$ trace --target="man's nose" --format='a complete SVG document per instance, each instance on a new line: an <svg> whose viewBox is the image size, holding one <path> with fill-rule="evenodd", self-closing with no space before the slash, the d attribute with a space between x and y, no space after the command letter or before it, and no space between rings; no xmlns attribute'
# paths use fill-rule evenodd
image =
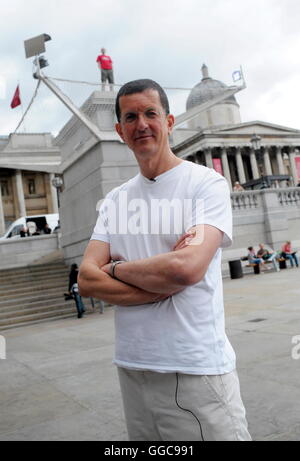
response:
<svg viewBox="0 0 300 461"><path fill-rule="evenodd" d="M139 114L137 120L137 129L141 131L144 131L148 126L147 120L143 114Z"/></svg>

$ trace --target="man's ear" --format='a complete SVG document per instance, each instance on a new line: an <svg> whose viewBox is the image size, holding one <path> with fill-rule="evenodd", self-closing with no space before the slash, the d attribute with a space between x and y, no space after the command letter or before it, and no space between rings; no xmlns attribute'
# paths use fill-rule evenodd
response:
<svg viewBox="0 0 300 461"><path fill-rule="evenodd" d="M115 128L117 132L123 141L124 141L123 133L122 128L120 123L116 123L115 126Z"/></svg>
<svg viewBox="0 0 300 461"><path fill-rule="evenodd" d="M170 135L172 131L174 126L175 120L174 116L172 114L168 114L167 117L168 128L168 132Z"/></svg>

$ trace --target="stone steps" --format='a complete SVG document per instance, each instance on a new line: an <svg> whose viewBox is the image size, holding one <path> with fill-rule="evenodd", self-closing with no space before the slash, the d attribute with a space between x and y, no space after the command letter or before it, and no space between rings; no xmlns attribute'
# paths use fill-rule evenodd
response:
<svg viewBox="0 0 300 461"><path fill-rule="evenodd" d="M42 316L38 314L34 316L27 316L19 317L13 321L9 321L4 324L0 325L0 331L3 331L15 328L34 325L35 324L42 323L48 321L52 321L59 320L67 318L75 318L76 316L72 310L72 312L68 311L64 312L65 311L54 311L46 316Z"/></svg>
<svg viewBox="0 0 300 461"><path fill-rule="evenodd" d="M10 291L13 288L17 290L21 288L33 287L32 288L40 286L47 287L49 282L50 285L64 280L64 282L68 281L68 276L62 273L54 276L44 277L38 277L33 279L23 280L17 280L15 281L11 280L10 282L0 283L0 294L5 292L6 290Z"/></svg>
<svg viewBox="0 0 300 461"><path fill-rule="evenodd" d="M40 308L43 309L48 307L51 308L52 306L64 304L65 305L70 303L70 301L72 302L72 305L75 305L75 300L65 301L63 296L53 296L46 299L35 300L35 298L31 299L29 297L26 301L22 300L23 301L10 300L10 302L0 303L0 319L2 315L9 314L15 310L19 311L23 310L36 309Z"/></svg>
<svg viewBox="0 0 300 461"><path fill-rule="evenodd" d="M18 323L25 315L27 320L28 319L37 314L40 314L44 317L51 316L53 312L68 312L76 314L76 308L75 303L72 299L72 302L69 301L64 303L64 302L41 306L35 306L27 307L23 309L11 310L5 313L0 312L0 327L2 326L2 322L9 322L15 319Z"/></svg>
<svg viewBox="0 0 300 461"><path fill-rule="evenodd" d="M28 277L32 277L40 275L49 275L54 274L58 272L65 271L63 272L68 273L68 268L60 263L56 265L52 264L41 266L29 266L20 268L4 270L0 270L0 284L4 280L11 280L17 278Z"/></svg>
<svg viewBox="0 0 300 461"><path fill-rule="evenodd" d="M48 289L46 293L38 293L36 296L34 292L32 295L24 295L24 294L16 296L2 297L0 299L0 312L7 307L9 308L15 305L21 306L19 305L24 304L22 305L30 304L34 304L38 302L46 302L53 301L57 299L62 300L63 294L58 291L56 287L52 289Z"/></svg>
<svg viewBox="0 0 300 461"><path fill-rule="evenodd" d="M7 301L9 305L10 300L15 300L20 303L24 300L28 301L28 299L38 300L35 298L40 298L45 299L48 295L53 297L53 294L58 294L62 296L64 292L67 292L68 285L67 281L65 282L63 281L59 284L54 284L52 287L48 286L44 291L40 289L36 288L34 290L29 288L23 290L21 289L15 290L11 289L8 293L8 290L5 294L0 296L0 306L3 305Z"/></svg>
<svg viewBox="0 0 300 461"><path fill-rule="evenodd" d="M68 291L68 280L69 268L60 261L56 263L37 265L5 270L0 270L0 331L47 321L71 317L76 318L77 314L75 302L74 300L65 301L63 294ZM87 309L91 311L89 300L83 299Z"/></svg>
<svg viewBox="0 0 300 461"><path fill-rule="evenodd" d="M11 297L16 295L18 296L24 294L37 293L46 292L46 290L56 288L62 292L60 293L66 292L68 287L68 283L67 278L65 281L59 280L61 281L52 281L51 284L47 285L46 283L42 284L31 285L22 287L23 286L19 286L15 289L11 285L10 289L2 290L0 290L0 299L4 299L2 298L7 296Z"/></svg>

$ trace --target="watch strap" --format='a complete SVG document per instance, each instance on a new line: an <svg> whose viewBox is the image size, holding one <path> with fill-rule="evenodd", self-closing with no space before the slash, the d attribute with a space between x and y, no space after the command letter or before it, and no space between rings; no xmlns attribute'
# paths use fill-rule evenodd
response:
<svg viewBox="0 0 300 461"><path fill-rule="evenodd" d="M125 261L120 261L121 260L117 261L113 261L111 265L111 270L110 272L112 277L118 280L119 280L115 275L115 269L116 265L123 263Z"/></svg>

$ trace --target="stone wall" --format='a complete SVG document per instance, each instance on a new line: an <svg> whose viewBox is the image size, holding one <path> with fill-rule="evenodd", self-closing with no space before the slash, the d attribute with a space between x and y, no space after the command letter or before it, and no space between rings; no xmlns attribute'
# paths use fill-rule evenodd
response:
<svg viewBox="0 0 300 461"><path fill-rule="evenodd" d="M8 239L0 241L0 270L4 269L21 267L26 266L39 259L56 251L59 247L58 234L54 234L13 239Z"/></svg>
<svg viewBox="0 0 300 461"><path fill-rule="evenodd" d="M65 170L64 175L64 190L61 195L60 204L60 216L62 232L62 239L61 243L64 253L65 260L68 265L74 262L79 264L96 222L98 214L96 207L99 200L103 199L108 192L119 185L125 182L137 174L138 170L137 164L133 154L126 145L120 142L104 142L96 145Z"/></svg>
<svg viewBox="0 0 300 461"><path fill-rule="evenodd" d="M264 243L277 251L281 250L282 243L291 239L293 248L300 248L300 188L287 188L285 189L268 189L259 191L237 192L232 194L233 222L234 227L233 234L233 244L230 248L223 251L223 273L227 273L227 262L231 259L239 259L240 256L247 255L247 247L252 246L258 250L258 243Z"/></svg>

